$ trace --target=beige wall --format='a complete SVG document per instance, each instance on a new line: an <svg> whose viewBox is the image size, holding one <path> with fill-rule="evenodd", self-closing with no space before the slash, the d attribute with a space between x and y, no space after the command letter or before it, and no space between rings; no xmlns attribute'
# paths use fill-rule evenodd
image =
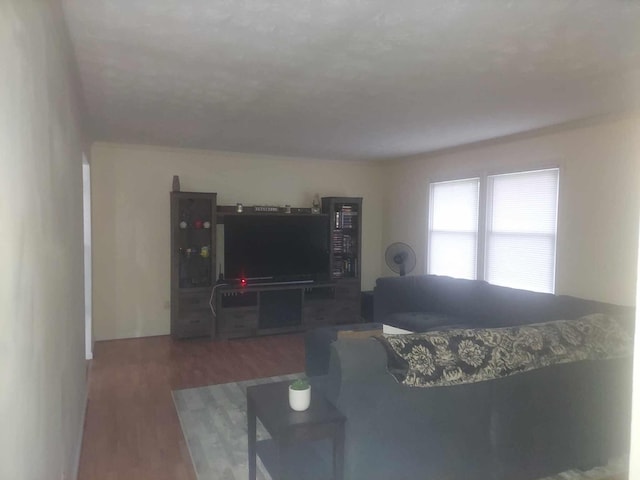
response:
<svg viewBox="0 0 640 480"><path fill-rule="evenodd" d="M557 293L574 295L598 300L631 305L635 304L636 264L637 257L640 160L640 117L634 116L595 125L522 139L500 142L473 148L459 149L440 154L385 162L385 173L388 208L383 233L383 245L396 241L404 241L413 246L418 256L417 274L425 271L428 186L429 182L511 170L556 166L561 167L557 251ZM383 267L384 276L390 271Z"/></svg>
<svg viewBox="0 0 640 480"><path fill-rule="evenodd" d="M371 289L377 276L391 274L382 261L384 247L394 241L405 241L414 247L418 256L417 274L424 271L428 181L478 174L558 165L561 169L556 292L624 304L635 304L639 193L637 187L640 175L638 156L640 123L638 117L629 117L595 125L435 155L370 164L283 158L112 144L95 144L92 156L92 171L94 238L94 325L96 340L165 334L169 331L169 193L172 175L180 174L182 190L218 191L220 204L274 204L309 205L314 194L364 196L363 289Z"/></svg>
<svg viewBox="0 0 640 480"><path fill-rule="evenodd" d="M72 69L59 6L56 1L4 0L0 5L0 57L2 61L0 87L0 216L0 438L0 478L20 480L74 479L78 459L86 394L84 349L81 133Z"/></svg>
<svg viewBox="0 0 640 480"><path fill-rule="evenodd" d="M371 164L221 153L204 151L107 144L95 144L92 151L94 326L95 340L169 334L170 266L169 194L174 174L179 175L183 191L218 192L218 204L273 205L310 206L316 192L322 196L363 196L363 237L362 288L369 289L379 275L381 248L382 216L380 167Z"/></svg>
<svg viewBox="0 0 640 480"><path fill-rule="evenodd" d="M640 309L636 309L636 322L634 348L633 379L632 400L631 444L630 445L630 457L629 480L640 480ZM640 282L637 287L636 298L636 305L640 305ZM638 268L638 275L640 278L640 259L639 257ZM639 241L638 252L640 258L640 243ZM640 184L638 188L640 191Z"/></svg>

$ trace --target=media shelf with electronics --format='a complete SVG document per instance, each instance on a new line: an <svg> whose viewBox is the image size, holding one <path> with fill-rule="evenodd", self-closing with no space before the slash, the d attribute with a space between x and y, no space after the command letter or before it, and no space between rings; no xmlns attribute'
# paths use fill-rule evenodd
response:
<svg viewBox="0 0 640 480"><path fill-rule="evenodd" d="M361 276L362 213L362 197L323 197L322 202L322 213L329 215L331 220L329 229L330 243L330 253L329 257L331 280L336 283L336 299L349 307L352 311L346 312L345 315L352 315L355 311L360 318Z"/></svg>
<svg viewBox="0 0 640 480"><path fill-rule="evenodd" d="M319 326L360 322L360 233L362 198L332 197L322 199L322 212L319 207L309 208L269 206L216 205L216 193L171 192L172 289L171 332L177 338L210 336L222 339L300 331Z"/></svg>
<svg viewBox="0 0 640 480"><path fill-rule="evenodd" d="M312 213L311 209L285 207L264 208L243 206L240 213L237 206L218 206L218 221L224 228L223 249L225 282L214 289L216 326L216 335L220 338L232 338L279 333L302 331L320 326L360 322L360 247L362 199L349 197L328 197L322 199L322 212ZM341 239L339 249L336 239L339 234Z"/></svg>

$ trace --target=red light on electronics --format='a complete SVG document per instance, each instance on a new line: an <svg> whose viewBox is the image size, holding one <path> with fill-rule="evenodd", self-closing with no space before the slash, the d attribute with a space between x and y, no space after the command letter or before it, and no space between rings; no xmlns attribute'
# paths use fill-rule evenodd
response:
<svg viewBox="0 0 640 480"><path fill-rule="evenodd" d="M246 279L243 278L240 280L241 286L245 287L243 286L246 286L247 282Z"/></svg>

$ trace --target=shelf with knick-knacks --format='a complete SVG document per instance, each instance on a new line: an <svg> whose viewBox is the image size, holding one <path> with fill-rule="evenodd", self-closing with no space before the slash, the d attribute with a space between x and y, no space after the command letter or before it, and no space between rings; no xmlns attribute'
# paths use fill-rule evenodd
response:
<svg viewBox="0 0 640 480"><path fill-rule="evenodd" d="M173 336L180 338L210 335L213 330L212 317L208 302L210 290L215 280L215 257L216 193L177 192L171 193L171 332Z"/></svg>

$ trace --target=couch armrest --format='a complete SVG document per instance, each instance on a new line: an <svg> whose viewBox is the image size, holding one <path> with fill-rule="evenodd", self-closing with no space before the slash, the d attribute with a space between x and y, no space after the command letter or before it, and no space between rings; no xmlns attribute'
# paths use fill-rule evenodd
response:
<svg viewBox="0 0 640 480"><path fill-rule="evenodd" d="M377 279L374 289L373 313L373 322L384 323L385 319L392 313L417 311L429 311L428 301L425 301L425 295L420 283L422 276L406 276L402 277L382 277Z"/></svg>
<svg viewBox="0 0 640 480"><path fill-rule="evenodd" d="M397 383L393 377L387 372L387 355L382 344L373 338L363 339L345 338L333 342L330 346L330 353L329 366L326 384L326 393L329 399L337 405L344 383L351 389L365 383L373 383L380 382L380 385L389 385Z"/></svg>

